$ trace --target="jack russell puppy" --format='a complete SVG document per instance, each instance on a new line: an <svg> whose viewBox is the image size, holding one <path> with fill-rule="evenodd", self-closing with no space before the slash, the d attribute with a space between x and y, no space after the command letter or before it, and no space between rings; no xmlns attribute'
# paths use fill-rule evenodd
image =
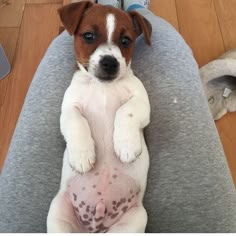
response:
<svg viewBox="0 0 236 236"><path fill-rule="evenodd" d="M150 116L150 106L147 93L142 83L133 73L130 67L132 55L136 38L143 33L147 44L150 44L151 25L146 19L136 12L127 13L119 9L92 3L88 1L83 1L65 6L59 10L60 17L67 31L74 36L74 47L79 70L75 72L71 84L65 92L60 120L61 130L67 144L64 155L60 190L53 200L50 207L47 220L47 232L144 232L147 222L147 214L142 202L146 186L147 175L149 166L149 157L142 130L149 124Z"/></svg>

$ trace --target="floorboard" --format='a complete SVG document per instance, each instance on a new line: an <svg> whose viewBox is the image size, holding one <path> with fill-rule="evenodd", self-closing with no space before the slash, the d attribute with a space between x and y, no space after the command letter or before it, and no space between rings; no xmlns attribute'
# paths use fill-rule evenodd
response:
<svg viewBox="0 0 236 236"><path fill-rule="evenodd" d="M21 22L23 13L24 11L25 4L25 0L1 0L0 3L0 27L20 27Z"/></svg>
<svg viewBox="0 0 236 236"><path fill-rule="evenodd" d="M174 26L176 30L179 30L178 19L177 17L176 6L175 0L155 0L150 2L150 10L155 14L163 18L167 21L173 26ZM168 12L167 10L168 8Z"/></svg>
<svg viewBox="0 0 236 236"><path fill-rule="evenodd" d="M228 50L232 48L236 48L236 1L234 0L215 0L215 6L218 17L219 22L221 29L222 34L226 50Z"/></svg>
<svg viewBox="0 0 236 236"><path fill-rule="evenodd" d="M26 3L29 4L48 4L53 3L51 4L55 3L53 4L59 3L57 4L62 4L63 0L26 0Z"/></svg>
<svg viewBox="0 0 236 236"><path fill-rule="evenodd" d="M25 9L16 52L16 56L13 69L9 78L9 83L7 89L6 97L0 111L0 127L2 140L0 138L0 167L2 164L6 155L11 138L20 112L24 101L24 99L33 76L40 61L52 39L58 35L59 21L57 10L62 4L33 4L31 5L27 5Z"/></svg>
<svg viewBox="0 0 236 236"><path fill-rule="evenodd" d="M204 65L217 57L222 54L225 50L220 28L215 10L214 4L213 0L176 0L176 4L178 15L179 26L180 32L186 41L192 49L195 57L199 65L200 66Z"/></svg>
<svg viewBox="0 0 236 236"><path fill-rule="evenodd" d="M67 4L71 3L71 0L63 0L63 5L67 5Z"/></svg>
<svg viewBox="0 0 236 236"><path fill-rule="evenodd" d="M227 160L235 185L236 185L236 137L236 113L229 113L226 115L218 121L216 123L217 128L221 139L222 145L223 145Z"/></svg>

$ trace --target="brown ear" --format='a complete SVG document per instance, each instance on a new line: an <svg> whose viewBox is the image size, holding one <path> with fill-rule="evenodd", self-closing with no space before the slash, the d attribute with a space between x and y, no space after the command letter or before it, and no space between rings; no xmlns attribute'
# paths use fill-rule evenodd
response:
<svg viewBox="0 0 236 236"><path fill-rule="evenodd" d="M79 2L73 3L66 5L58 10L58 12L60 16L60 18L64 26L69 33L71 35L75 34L76 30L77 29L84 12L90 7L94 4L93 3L89 1L83 1Z"/></svg>
<svg viewBox="0 0 236 236"><path fill-rule="evenodd" d="M152 27L150 23L150 22L137 12L135 11L130 11L129 14L132 19L137 36L141 35L143 32L145 39L146 43L149 45L151 45L151 39Z"/></svg>

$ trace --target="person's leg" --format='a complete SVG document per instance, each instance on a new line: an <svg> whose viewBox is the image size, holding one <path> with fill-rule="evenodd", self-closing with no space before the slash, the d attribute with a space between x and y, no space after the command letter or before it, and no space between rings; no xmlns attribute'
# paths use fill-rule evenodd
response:
<svg viewBox="0 0 236 236"><path fill-rule="evenodd" d="M61 105L65 90L69 85L76 67L75 63L72 40L65 31L51 44L39 66L31 85L13 137L9 151L0 179L0 232L46 232L46 219L51 200L56 194L59 188L62 160L65 147L65 143L60 132L59 121Z"/></svg>
<svg viewBox="0 0 236 236"><path fill-rule="evenodd" d="M143 82L149 94L152 110L151 123L146 132L151 162L145 205L148 212L148 232L162 232L235 231L236 225L235 203L236 199L234 190L215 128L204 97L198 74L198 69L190 51L181 38L166 22L154 16L146 10L140 10L153 24L152 47L148 48L140 37L137 43L136 51L133 62L134 71ZM0 182L0 232L46 232L46 219L50 203L59 187L62 157L65 145L59 130L60 107L64 92L72 78L74 62L72 40L67 34L63 33L54 41L38 69L30 89L14 135Z"/></svg>
<svg viewBox="0 0 236 236"><path fill-rule="evenodd" d="M147 232L236 232L236 193L217 132L204 95L197 65L190 50L181 37L170 25L147 10L137 10L152 23L153 28L152 43L151 47L146 46L142 37L138 40L132 66L134 72L143 82L150 98L151 110L151 122L146 131L146 138L150 155L150 166L147 189L145 197L145 207L148 213Z"/></svg>

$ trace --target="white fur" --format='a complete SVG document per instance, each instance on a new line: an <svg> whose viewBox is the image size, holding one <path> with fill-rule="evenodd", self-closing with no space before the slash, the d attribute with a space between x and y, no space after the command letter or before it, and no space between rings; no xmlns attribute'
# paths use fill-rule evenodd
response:
<svg viewBox="0 0 236 236"><path fill-rule="evenodd" d="M147 213L143 206L142 202L146 186L148 167L149 169L149 157L143 134L143 128L148 125L150 117L150 106L148 96L144 87L140 80L133 75L130 65L126 66L125 58L123 58L119 48L115 45L109 43L99 46L90 58L88 72L79 63L80 71L75 72L71 83L64 96L60 121L61 131L67 144L64 156L60 189L58 193L51 203L47 220L47 224L48 232L83 232L78 226L76 218L71 218L67 203L64 200L63 195L66 191L68 181L76 175L76 171L83 173L87 172L92 169L95 162L100 160L101 165L111 166L116 163L121 166L123 172L133 178L140 187L137 205L125 213L118 222L111 226L108 232L144 232L147 221ZM111 83L101 83L94 75L100 59L103 55L110 55L115 57L120 63L120 71L118 77ZM107 17L108 39L111 39L115 23L114 16L110 14ZM84 112L88 107L92 108L93 113L93 117L85 117ZM97 150L104 149L107 155L95 155L95 145ZM115 152L121 163L115 157L110 154ZM129 164L123 166L121 162ZM105 142L106 149L102 146ZM99 138L102 134L103 139Z"/></svg>
<svg viewBox="0 0 236 236"><path fill-rule="evenodd" d="M106 25L108 42L107 40L108 44L112 43L112 37L115 29L116 21L114 14L108 14L106 18Z"/></svg>
<svg viewBox="0 0 236 236"><path fill-rule="evenodd" d="M102 56L106 55L107 56L112 56L116 58L120 65L120 68L117 77L118 80L121 77L123 77L127 69L126 63L126 59L123 56L118 46L117 46L113 44L101 44L90 57L88 71L93 75L95 75L96 71L98 70L99 64L100 61Z"/></svg>
<svg viewBox="0 0 236 236"><path fill-rule="evenodd" d="M61 123L61 130L67 143L67 148L64 155L61 184L59 192L52 202L49 212L47 222L48 232L82 232L73 221L71 222L67 219L68 213L65 207L62 206L62 195L66 190L67 182L76 175L75 169L80 172L87 172L92 168L95 160L94 145L90 128L86 119L81 115L83 104L86 104L86 99L93 93L94 102L94 106L107 106L106 94L114 88L121 93L116 96L121 96L126 102L117 110L114 123L114 130L113 139L115 152L123 163L132 162L128 165L123 167L123 171L134 179L139 184L141 189L137 207L132 208L118 221L122 224L114 225L110 228L109 232L144 232L147 221L147 217L145 209L143 208L142 201L146 186L147 174L149 166L149 156L143 135L142 128L148 125L150 116L150 106L147 94L140 80L134 76L131 70L127 69L126 73L123 78L108 84L100 82L94 77L86 71L78 71L74 74L72 82L65 94L62 106ZM101 113L101 119L110 119L105 109ZM93 92L95 88L98 94L104 94L98 98ZM127 96L124 91L129 91ZM107 165L110 159L106 159ZM110 105L113 102L109 100ZM101 133L102 129L97 131Z"/></svg>

